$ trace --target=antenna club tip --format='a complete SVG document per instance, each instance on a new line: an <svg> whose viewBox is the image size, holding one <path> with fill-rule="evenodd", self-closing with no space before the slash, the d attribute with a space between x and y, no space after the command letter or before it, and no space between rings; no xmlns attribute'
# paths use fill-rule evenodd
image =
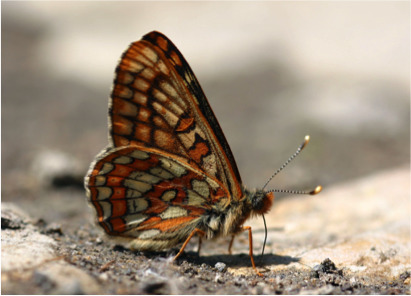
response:
<svg viewBox="0 0 411 296"><path fill-rule="evenodd" d="M301 150L309 143L310 137L309 135L306 135L304 139L304 141L302 145L300 147Z"/></svg>
<svg viewBox="0 0 411 296"><path fill-rule="evenodd" d="M317 186L314 190L310 192L310 195L315 195L321 192L322 190L322 186L320 185L318 186Z"/></svg>

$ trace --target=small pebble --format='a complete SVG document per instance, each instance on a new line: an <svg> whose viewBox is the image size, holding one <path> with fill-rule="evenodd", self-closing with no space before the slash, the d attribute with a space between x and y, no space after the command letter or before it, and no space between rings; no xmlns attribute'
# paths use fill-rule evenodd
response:
<svg viewBox="0 0 411 296"><path fill-rule="evenodd" d="M220 284L225 282L225 279L220 274L216 274L215 278L215 282L217 283L221 283Z"/></svg>
<svg viewBox="0 0 411 296"><path fill-rule="evenodd" d="M227 269L227 267L225 263L221 262L217 262L214 267L220 272L225 272Z"/></svg>
<svg viewBox="0 0 411 296"><path fill-rule="evenodd" d="M107 281L108 279L108 274L106 273L102 273L98 276L99 280L103 281Z"/></svg>

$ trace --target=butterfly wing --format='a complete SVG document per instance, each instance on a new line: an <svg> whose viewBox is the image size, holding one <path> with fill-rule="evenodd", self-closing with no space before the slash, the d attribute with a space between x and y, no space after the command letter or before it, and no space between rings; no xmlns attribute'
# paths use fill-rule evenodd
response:
<svg viewBox="0 0 411 296"><path fill-rule="evenodd" d="M96 210L99 224L103 227L107 234L132 238L136 249L143 250L159 250L173 246L184 241L187 237L204 218L204 214L211 209L211 204L219 202L226 203L228 194L220 183L204 173L194 168L183 159L175 156L171 157L154 148L149 148L137 145L135 146L109 148L98 156L89 173L86 182L88 186L90 201Z"/></svg>
<svg viewBox="0 0 411 296"><path fill-rule="evenodd" d="M242 198L241 179L234 158L228 144L216 118L194 74L182 55L170 40L159 32L152 32L144 36L142 40L132 43L123 55L117 68L109 111L110 119L110 143L115 147L134 145L155 148L169 155L174 155L183 159L192 167L205 173L216 180L220 180L223 186L229 190L229 198Z"/></svg>

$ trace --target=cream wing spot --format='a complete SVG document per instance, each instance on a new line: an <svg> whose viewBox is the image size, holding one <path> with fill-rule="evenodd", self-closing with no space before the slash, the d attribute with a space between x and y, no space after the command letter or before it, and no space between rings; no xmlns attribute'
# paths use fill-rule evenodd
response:
<svg viewBox="0 0 411 296"><path fill-rule="evenodd" d="M183 175L187 174L187 170L184 167L173 161L165 158L161 158L160 161L162 167L172 173L174 176L179 177L183 176Z"/></svg>
<svg viewBox="0 0 411 296"><path fill-rule="evenodd" d="M206 181L209 186L210 187L214 190L218 190L216 189L221 188L221 185L212 179L207 177L206 180Z"/></svg>
<svg viewBox="0 0 411 296"><path fill-rule="evenodd" d="M157 236L161 231L157 229L149 229L151 230L146 230L141 232L138 237L138 238L143 239L147 239Z"/></svg>
<svg viewBox="0 0 411 296"><path fill-rule="evenodd" d="M126 69L131 72L137 73L143 69L144 67L145 66L140 63L131 59L128 59Z"/></svg>
<svg viewBox="0 0 411 296"><path fill-rule="evenodd" d="M170 107L170 109L175 109L170 111L169 109L166 109L164 105L160 104L157 102L153 102L152 104L153 108L157 113L161 115L170 126L174 128L177 124L179 119L177 115L179 115L183 113L183 111L175 104L167 104L167 107Z"/></svg>
<svg viewBox="0 0 411 296"><path fill-rule="evenodd" d="M207 183L203 181L195 180L196 179L192 180L192 187L194 191L195 191L202 196L206 198L209 197L210 193L209 187Z"/></svg>
<svg viewBox="0 0 411 296"><path fill-rule="evenodd" d="M168 68L162 60L161 59L157 62L156 66L159 70L167 76L168 76L170 72Z"/></svg>
<svg viewBox="0 0 411 296"><path fill-rule="evenodd" d="M162 105L157 102L153 102L152 105L153 109L159 114L163 115L166 111L166 108Z"/></svg>
<svg viewBox="0 0 411 296"><path fill-rule="evenodd" d="M196 140L196 136L200 136L202 139L206 139L206 138L202 130L196 126L195 128L187 132L183 133L179 133L178 135L181 140L186 148L189 148L193 146Z"/></svg>
<svg viewBox="0 0 411 296"><path fill-rule="evenodd" d="M185 75L185 79L189 85L190 83L191 85L192 81L191 76L187 73L189 72L186 72Z"/></svg>
<svg viewBox="0 0 411 296"><path fill-rule="evenodd" d="M191 130L190 132L180 133L177 134L183 144L185 148L193 147L194 142L195 142L194 134Z"/></svg>
<svg viewBox="0 0 411 296"><path fill-rule="evenodd" d="M148 216L141 213L136 213L138 214L127 215L122 219L124 219L127 226L127 228L135 227L144 221L148 218Z"/></svg>
<svg viewBox="0 0 411 296"><path fill-rule="evenodd" d="M158 106L166 106L174 113L179 116L180 115L184 113L184 110L177 104L172 100L163 92L157 89L153 89L153 96L161 103L163 103ZM162 110L157 107L157 111Z"/></svg>
<svg viewBox="0 0 411 296"><path fill-rule="evenodd" d="M149 158L150 158L149 154L143 151L139 150L135 150L129 154L130 157L140 160L145 160Z"/></svg>
<svg viewBox="0 0 411 296"><path fill-rule="evenodd" d="M106 161L102 167L99 172L99 175L103 175L107 174L113 170L114 169L114 165L110 163L107 163Z"/></svg>
<svg viewBox="0 0 411 296"><path fill-rule="evenodd" d="M141 212L147 209L149 205L148 201L146 199L142 198L137 198L133 199L128 199L127 202L127 208L130 213L136 213Z"/></svg>
<svg viewBox="0 0 411 296"><path fill-rule="evenodd" d="M171 112L166 112L163 117L172 128L174 128L177 124L179 119L176 115Z"/></svg>
<svg viewBox="0 0 411 296"><path fill-rule="evenodd" d="M174 87L167 82L164 82L166 81L160 83L160 86L165 93L169 95L169 96L174 98L179 96L178 95L177 92Z"/></svg>
<svg viewBox="0 0 411 296"><path fill-rule="evenodd" d="M175 198L177 194L176 191L172 190L168 190L166 191L162 194L161 199L166 202L169 202Z"/></svg>
<svg viewBox="0 0 411 296"><path fill-rule="evenodd" d="M151 169L150 168L150 173L160 178L161 179L167 179L167 180L175 178L174 177L174 175L173 175L169 172L165 170L160 167L155 167Z"/></svg>
<svg viewBox="0 0 411 296"><path fill-rule="evenodd" d="M135 171L128 176L129 179L132 179L140 181L151 184L155 184L159 182L161 179L156 176L143 172L137 171Z"/></svg>
<svg viewBox="0 0 411 296"><path fill-rule="evenodd" d="M100 201L99 204L102 209L103 213L103 215L102 219L104 220L110 218L112 214L112 206L110 202Z"/></svg>
<svg viewBox="0 0 411 296"><path fill-rule="evenodd" d="M151 62L156 63L158 59L158 56L155 51L154 52L151 48L147 47L145 47L140 51L144 54L143 55L147 57Z"/></svg>
<svg viewBox="0 0 411 296"><path fill-rule="evenodd" d="M190 205L195 206L203 205L205 201L203 197L202 197L196 192L192 190L187 190L188 202Z"/></svg>
<svg viewBox="0 0 411 296"><path fill-rule="evenodd" d="M127 156L120 156L114 159L113 160L114 163L119 164L129 164L133 162L132 158L131 158Z"/></svg>
<svg viewBox="0 0 411 296"><path fill-rule="evenodd" d="M127 189L126 192L126 198L135 198L143 196L141 195L143 194L139 191L132 189Z"/></svg>
<svg viewBox="0 0 411 296"><path fill-rule="evenodd" d="M138 53L137 54L133 56L133 59L137 61L143 65L145 67L152 67L156 64L148 58L147 55L142 54ZM147 48L148 47L145 47L139 46L140 49L138 50L143 50Z"/></svg>
<svg viewBox="0 0 411 296"><path fill-rule="evenodd" d="M125 179L124 182L124 186L127 188L139 191L143 193L147 192L152 189L152 185L147 183L130 179Z"/></svg>
<svg viewBox="0 0 411 296"><path fill-rule="evenodd" d="M146 79L151 81L152 80L155 78L156 74L151 68L145 68L141 73L140 71L140 75Z"/></svg>
<svg viewBox="0 0 411 296"><path fill-rule="evenodd" d="M173 111L177 112L175 113L179 115L180 115L184 113L184 109L185 110L187 109L187 105L184 101L180 96L178 96L173 98L177 104L172 104L178 107L174 108L173 107Z"/></svg>
<svg viewBox="0 0 411 296"><path fill-rule="evenodd" d="M158 104L157 102L156 111L160 113L161 107L167 106L174 114L172 115L176 116L175 115L179 116L184 113L184 110L177 104L171 100L167 96L167 95L157 89L153 89L153 95L159 102L164 104ZM153 107L155 107L154 105L153 103Z"/></svg>
<svg viewBox="0 0 411 296"><path fill-rule="evenodd" d="M106 180L107 180L105 176L101 175L97 175L96 177L95 175L95 180L94 185L97 186L102 186L106 184Z"/></svg>
<svg viewBox="0 0 411 296"><path fill-rule="evenodd" d="M110 198L113 192L113 190L109 187L96 187L97 191L98 191L96 199L99 200L105 200Z"/></svg>
<svg viewBox="0 0 411 296"><path fill-rule="evenodd" d="M146 92L150 86L149 82L141 78L137 77L134 82L133 85L135 88L143 92Z"/></svg>
<svg viewBox="0 0 411 296"><path fill-rule="evenodd" d="M163 219L167 219L181 217L187 216L188 213L187 210L179 207L173 206L169 206L165 211L160 214L160 217Z"/></svg>
<svg viewBox="0 0 411 296"><path fill-rule="evenodd" d="M163 103L167 101L168 99L168 97L162 92L157 89L153 89L153 96L159 101Z"/></svg>

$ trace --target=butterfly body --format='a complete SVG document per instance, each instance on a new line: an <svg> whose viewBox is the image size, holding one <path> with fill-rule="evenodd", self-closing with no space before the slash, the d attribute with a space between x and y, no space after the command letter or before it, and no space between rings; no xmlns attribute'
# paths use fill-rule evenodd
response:
<svg viewBox="0 0 411 296"><path fill-rule="evenodd" d="M249 231L251 260L254 268L251 240L251 228L242 226L250 216L266 213L271 207L274 196L272 192L267 193L262 190L248 191L243 185L232 153L219 124L191 68L171 41L161 33L152 32L144 36L142 40L132 43L123 55L117 68L109 108L109 146L99 154L91 165L85 179L85 186L91 206L95 209L98 223L107 234L127 244L132 249L157 251L167 249L184 243L179 254L193 235L197 234L211 238L236 234L245 230Z"/></svg>

